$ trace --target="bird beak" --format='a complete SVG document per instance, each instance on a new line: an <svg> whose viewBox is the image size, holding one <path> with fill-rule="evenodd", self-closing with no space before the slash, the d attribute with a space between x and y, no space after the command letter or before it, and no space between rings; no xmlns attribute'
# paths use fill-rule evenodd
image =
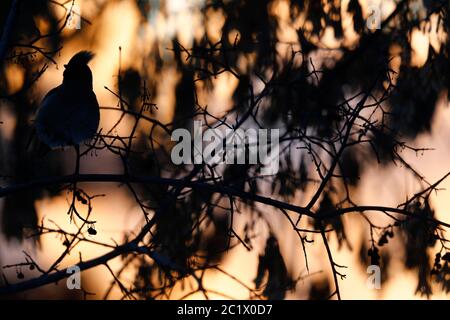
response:
<svg viewBox="0 0 450 320"><path fill-rule="evenodd" d="M64 68L67 68L67 64L64 64Z"/></svg>

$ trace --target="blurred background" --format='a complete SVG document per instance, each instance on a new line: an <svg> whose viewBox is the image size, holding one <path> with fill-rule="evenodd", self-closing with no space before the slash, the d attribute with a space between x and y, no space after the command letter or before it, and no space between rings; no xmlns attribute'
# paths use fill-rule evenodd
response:
<svg viewBox="0 0 450 320"><path fill-rule="evenodd" d="M96 54L90 65L94 78L94 90L101 107L118 108L120 103L113 93L121 91L133 110L139 111L143 87L156 107L148 115L162 123L176 121L183 127L183 119L194 111L194 99L216 117L223 117L229 109L246 107L241 98L251 82L255 88L262 85L254 78L257 73L268 75L288 61L293 51L302 50L302 57L293 61L300 67L312 59L316 68L324 70L322 87L291 88L275 94L267 109L267 117L293 113L290 104L303 103L320 114L340 99L340 94L349 95L372 77L374 65L385 63L396 72L398 91L389 107L400 114L395 122L396 134L411 146L431 149L424 152L406 152L401 156L431 184L450 170L450 112L448 106L448 15L448 1L410 1L392 24L381 32L366 29L366 21L377 7L382 21L391 15L403 1L327 0L318 1L286 0L209 1L205 0L126 0L22 1L20 5L10 43L15 45L7 54L0 75L0 151L1 185L6 186L40 176L71 174L75 163L72 150L57 150L43 159L31 159L25 150L34 112L45 94L62 81L63 66L79 50L90 50ZM383 280L381 290L368 289L366 268L369 263L366 252L370 245L368 224L356 214L343 217L344 239L332 234L330 243L337 263L346 265L346 278L340 282L342 299L448 299L449 275L441 283L429 281L427 289L419 289L424 265L404 264L408 254L404 238L396 235L382 251ZM235 222L236 230L242 230L250 223L254 224L252 250L237 246L219 257L220 267L247 285L254 288L260 255L264 254L269 225L278 240L286 270L293 278L302 277L284 297L288 299L323 299L330 295L334 287L327 256L319 235L310 235L316 242L308 244L309 274L306 268L301 244L288 221L275 210L263 207L264 224L253 214L238 215ZM74 233L78 227L67 215L69 194L55 188L39 192L35 190L1 199L0 266L12 265L25 260L24 250L40 265L49 267L64 251L64 237L53 233L30 239L21 227L31 225L57 226ZM351 187L352 199L360 204L396 206L423 186L406 165L389 161L378 161L362 150L348 156L346 168L358 177ZM96 235L89 239L111 244L120 243L134 234L143 221L142 212L128 188L114 183L90 183L83 186L86 193L107 195L93 199ZM196 64L180 48L211 47L218 42L227 47L240 43L227 63L242 76L238 79L229 72L218 73L206 81L194 81L199 75L195 70ZM82 273L83 289L96 295L87 295L88 299L119 299L124 296L117 285L105 296L113 280L107 268L99 266ZM249 292L244 286L220 272L212 270L206 273L204 283L212 292L210 298L249 298ZM82 158L81 169L83 173L123 173L120 158L107 150L99 150ZM63 282L17 294L11 298L83 299L83 291L68 290ZM110 248L82 242L59 264L62 268L87 260L108 252ZM124 258L119 257L108 263L112 270L121 272L121 280L128 285L152 276L143 272L143 263L137 262L124 267ZM449 181L445 180L430 200L436 218L448 222L450 201ZM276 188L275 194L290 203L306 205L315 189L295 186L284 194L281 185ZM16 267L0 269L1 278L15 283L20 272L28 279L38 275L34 269ZM101 127L103 134L111 129L121 116L121 112L101 109ZM134 117L126 117L112 133L128 135L134 124ZM189 281L174 286L171 298L180 298L190 289ZM0 21L3 29L12 1L1 1ZM70 8L79 8L81 17L76 16L61 30ZM425 249L426 261L433 262L438 243ZM388 223L388 217L374 214L373 221L379 224ZM145 137L150 124L141 122L139 137ZM377 34L370 44L360 45L366 34ZM153 173L150 162L142 162L142 172ZM217 227L211 241L224 241ZM312 179L316 178L315 168L309 165L307 175ZM313 102L315 94L321 96L321 102ZM326 127L330 124L326 118L319 121ZM347 58L351 61L343 67L339 64ZM188 298L204 298L200 292ZM288 90L301 92L294 97Z"/></svg>

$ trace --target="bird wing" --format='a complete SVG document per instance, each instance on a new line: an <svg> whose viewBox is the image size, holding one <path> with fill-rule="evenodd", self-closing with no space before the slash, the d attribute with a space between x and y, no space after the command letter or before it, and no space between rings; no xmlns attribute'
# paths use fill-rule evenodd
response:
<svg viewBox="0 0 450 320"><path fill-rule="evenodd" d="M90 91L81 93L76 90L72 90L62 85L48 94L44 99L38 112L35 123L36 131L40 140L52 148L67 145L79 144L95 135L99 122L99 106L94 92Z"/></svg>
<svg viewBox="0 0 450 320"><path fill-rule="evenodd" d="M67 120L66 122L67 113L66 115L65 112L69 111L64 107L72 102L65 95L63 86L58 86L50 91L44 98L37 112L34 125L38 138L44 143L52 148L69 144L68 141L69 137L66 133Z"/></svg>
<svg viewBox="0 0 450 320"><path fill-rule="evenodd" d="M38 114L43 105L44 105L46 100L51 98L56 95L61 86L61 85L52 89L46 94L36 112Z"/></svg>
<svg viewBox="0 0 450 320"><path fill-rule="evenodd" d="M29 134L29 136L26 147L28 151L35 152L41 155L45 154L48 150L48 146L47 146L39 139L35 125L32 125ZM43 99L42 103L39 106L36 112L36 118L42 108L43 102L48 98L57 93L58 87L55 87L48 92ZM36 123L35 121L34 124Z"/></svg>
<svg viewBox="0 0 450 320"><path fill-rule="evenodd" d="M98 128L100 116L99 109L99 105L95 94L92 90L80 100L79 100L69 116L71 120L70 119L69 125L71 129L71 135L74 142L78 144L84 141L93 137L96 133Z"/></svg>

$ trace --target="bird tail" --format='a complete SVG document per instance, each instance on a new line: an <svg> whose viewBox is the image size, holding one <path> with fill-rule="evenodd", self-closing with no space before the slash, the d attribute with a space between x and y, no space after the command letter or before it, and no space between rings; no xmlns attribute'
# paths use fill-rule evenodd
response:
<svg viewBox="0 0 450 320"><path fill-rule="evenodd" d="M30 132L30 133L26 147L28 151L37 156L42 157L46 155L51 149L47 145L40 141L40 140L37 135L36 128L33 126Z"/></svg>

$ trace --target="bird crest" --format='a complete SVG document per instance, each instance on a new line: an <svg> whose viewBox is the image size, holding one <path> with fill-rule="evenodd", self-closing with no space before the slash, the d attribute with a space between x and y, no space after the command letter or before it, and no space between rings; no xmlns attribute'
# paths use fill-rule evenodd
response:
<svg viewBox="0 0 450 320"><path fill-rule="evenodd" d="M94 57L94 54L92 52L88 51L80 51L72 57L68 64L67 64L63 66L67 68L68 66L77 65L87 65L90 60Z"/></svg>

